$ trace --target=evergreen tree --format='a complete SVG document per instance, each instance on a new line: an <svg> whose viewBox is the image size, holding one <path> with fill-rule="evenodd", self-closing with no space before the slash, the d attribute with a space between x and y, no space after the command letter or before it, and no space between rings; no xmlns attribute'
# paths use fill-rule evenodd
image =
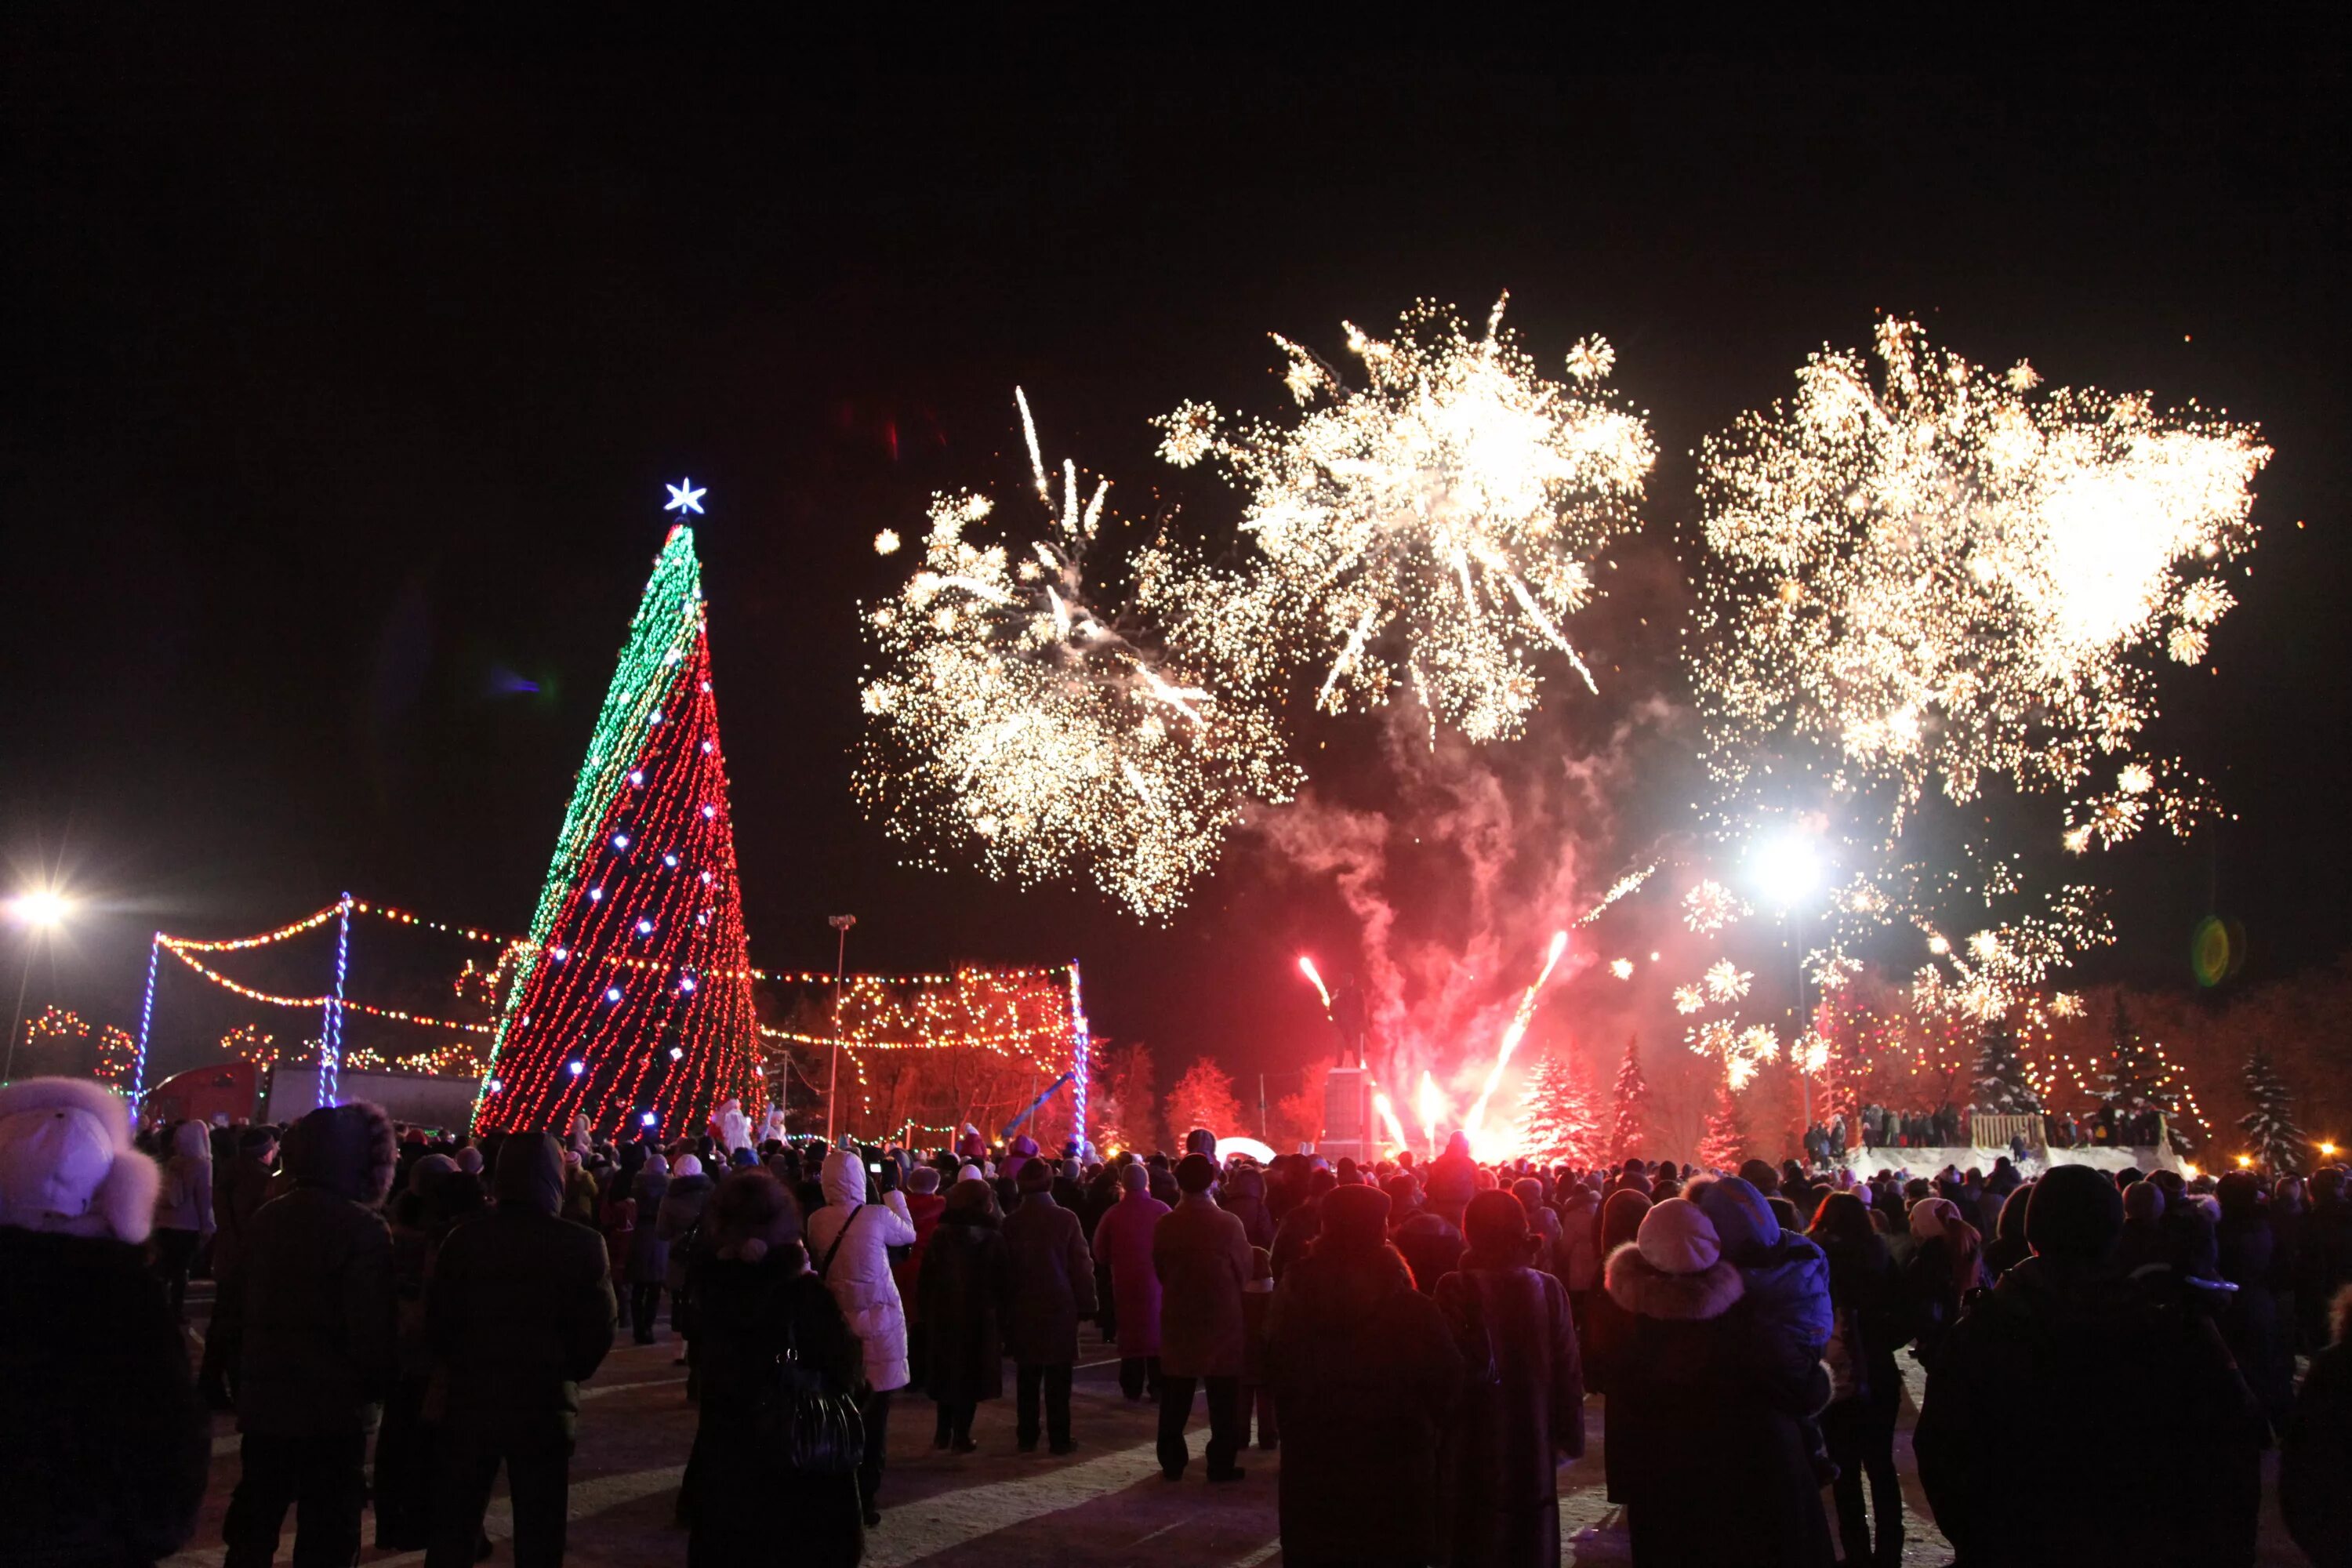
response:
<svg viewBox="0 0 2352 1568"><path fill-rule="evenodd" d="M2174 1108L2157 1058L2133 1026L2120 992L2116 996L2111 1019L2111 1042L2109 1058L2100 1077L2099 1100L2120 1115L2134 1115L2152 1109L2168 1111Z"/></svg>
<svg viewBox="0 0 2352 1568"><path fill-rule="evenodd" d="M1631 1036L1613 1089L1613 1119L1607 1154L1612 1163L1619 1163L1640 1153L1638 1146L1647 1131L1648 1085L1641 1068L1638 1054L1638 1036Z"/></svg>
<svg viewBox="0 0 2352 1568"><path fill-rule="evenodd" d="M1600 1120L1591 1089L1567 1052L1548 1054L1527 1077L1522 1087L1516 1131L1521 1155L1548 1166L1563 1163L1584 1167L1595 1163L1601 1153Z"/></svg>
<svg viewBox="0 0 2352 1568"><path fill-rule="evenodd" d="M1197 1059L1171 1087L1167 1100L1171 1137L1167 1148L1171 1153L1181 1149L1185 1135L1193 1128L1205 1128L1221 1138L1246 1132L1242 1111L1234 1093L1232 1078L1208 1058Z"/></svg>
<svg viewBox="0 0 2352 1568"><path fill-rule="evenodd" d="M1736 1171L1745 1157L1746 1143L1737 1099L1726 1079L1717 1084L1715 1106L1707 1121L1697 1154L1701 1165L1725 1173Z"/></svg>
<svg viewBox="0 0 2352 1568"><path fill-rule="evenodd" d="M718 731L705 601L691 529L672 528L647 583L583 760L530 931L495 1032L477 1104L477 1129L564 1131L578 1113L608 1136L646 1131L665 1138L698 1131L720 1102L736 1098L755 1128L766 1105L725 768ZM698 511L698 490L675 486L673 507Z"/></svg>
<svg viewBox="0 0 2352 1568"><path fill-rule="evenodd" d="M2013 1033L2003 1016L1987 1020L1980 1036L1972 1107L1979 1113L1993 1115L2028 1115L2040 1113L2043 1108L2023 1068Z"/></svg>
<svg viewBox="0 0 2352 1568"><path fill-rule="evenodd" d="M2247 1136L2249 1152L2258 1163L2276 1174L2303 1169L2312 1147L2306 1136L2293 1120L2291 1093L2278 1075L2266 1050L2257 1048L2246 1061L2243 1079L2254 1109L2239 1121Z"/></svg>
<svg viewBox="0 0 2352 1568"><path fill-rule="evenodd" d="M1159 1117L1153 1055L1147 1042L1136 1041L1100 1048L1094 1083L1097 1086L1089 1109L1090 1132L1099 1150L1125 1149L1150 1142Z"/></svg>

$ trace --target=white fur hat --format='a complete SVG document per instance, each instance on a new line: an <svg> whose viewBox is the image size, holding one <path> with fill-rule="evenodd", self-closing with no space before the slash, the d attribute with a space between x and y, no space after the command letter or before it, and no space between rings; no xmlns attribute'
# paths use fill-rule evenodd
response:
<svg viewBox="0 0 2352 1568"><path fill-rule="evenodd" d="M160 1175L152 1161L131 1147L128 1108L120 1097L92 1081L38 1077L0 1089L0 1225L142 1244L151 1233Z"/></svg>

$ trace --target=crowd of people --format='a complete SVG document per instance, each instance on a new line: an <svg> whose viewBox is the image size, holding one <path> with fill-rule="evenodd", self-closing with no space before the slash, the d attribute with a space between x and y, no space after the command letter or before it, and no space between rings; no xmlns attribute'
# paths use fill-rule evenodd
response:
<svg viewBox="0 0 2352 1568"><path fill-rule="evenodd" d="M1459 1137L1435 1159L1219 1161L1205 1130L1177 1153L1048 1154L1029 1139L918 1152L770 1137L755 1144L740 1116L690 1140L603 1142L586 1130L435 1139L362 1103L319 1110L286 1128L160 1128L135 1147L122 1102L93 1084L36 1079L0 1091L0 1561L36 1564L152 1563L185 1543L206 1481L211 1408L235 1410L243 1461L222 1528L227 1568L268 1563L295 1508L297 1563L352 1562L372 1498L377 1543L457 1568L490 1552L483 1521L499 1470L508 1474L518 1563L562 1562L579 1391L620 1335L676 1341L698 1422L675 1504L696 1564L774 1555L782 1520L794 1563L856 1563L882 1512L893 1405L929 1403L933 1447L950 1460L1009 1435L987 1411L1013 1384L1012 1447L1066 1456L1086 1443L1071 1398L1084 1323L1117 1347L1120 1394L1157 1406L1159 1466L1171 1484L1192 1471L1191 1415L1206 1402L1205 1482L1240 1481L1249 1448L1281 1449L1277 1500L1286 1563L1556 1564L1560 1559L1558 1472L1598 1423L1606 1490L1638 1564L1896 1564L1905 1533L1894 1447L1907 1356L1926 1371L1915 1436L1920 1483L1962 1566L2069 1560L2230 1564L2252 1561L2264 1446L2281 1446L2279 1496L2294 1536L2319 1563L2352 1563L2351 1195L2344 1171L2200 1178L2071 1166L1815 1176L1799 1161L1722 1172L1632 1158L1604 1168L1478 1163ZM179 1320L194 1268L218 1288L201 1361L192 1367Z"/></svg>
<svg viewBox="0 0 2352 1568"><path fill-rule="evenodd" d="M1946 1102L1932 1109L1904 1110L1873 1103L1863 1105L1850 1125L1843 1112L1808 1125L1801 1141L1809 1165L1843 1163L1850 1150L1960 1148L1978 1141L1970 1111ZM2167 1142L2163 1113L2151 1108L2131 1112L2105 1104L2088 1117L2055 1110L2038 1114L2042 1145L2052 1149L2099 1147L2156 1147ZM2014 1151L2022 1157L2028 1148L2022 1133L2012 1133Z"/></svg>

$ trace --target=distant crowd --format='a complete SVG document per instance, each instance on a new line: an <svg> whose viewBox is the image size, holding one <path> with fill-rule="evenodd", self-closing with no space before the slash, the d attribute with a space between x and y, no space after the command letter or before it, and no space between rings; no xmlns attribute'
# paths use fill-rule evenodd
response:
<svg viewBox="0 0 2352 1568"><path fill-rule="evenodd" d="M1908 1398L1926 1499L1963 1565L2081 1561L2239 1564L2252 1561L2265 1445L2281 1446L2279 1500L2296 1540L2320 1563L2352 1563L2352 1199L2343 1169L2210 1178L2069 1166L1811 1174L1801 1161L1717 1171L1633 1157L1604 1167L1479 1163L1459 1137L1433 1160L1219 1159L1205 1129L1175 1152L1049 1153L1026 1138L929 1151L760 1137L731 1106L695 1138L610 1140L586 1127L467 1139L401 1129L364 1103L320 1110L286 1128L169 1126L135 1146L121 1102L92 1084L36 1079L0 1092L0 1562L152 1563L186 1543L210 1466L209 1406L235 1411L243 1456L222 1531L227 1568L268 1563L295 1509L297 1563L352 1562L372 1502L376 1544L458 1568L491 1552L483 1521L499 1471L509 1477L517 1563L562 1561L579 1390L620 1336L676 1344L698 1422L675 1503L692 1563L857 1563L883 1512L893 1409L922 1401L937 1452L1080 1450L1072 1381L1087 1328L1116 1348L1121 1393L1156 1406L1162 1475L1244 1483L1249 1448L1282 1450L1276 1490L1286 1564L1555 1565L1560 1559L1558 1471L1598 1431L1612 1520L1639 1564L1896 1564L1905 1539L1895 1430ZM181 1324L191 1273L210 1273L218 1300L193 1365ZM1209 1429L1196 1456L1187 1426L1204 1400Z"/></svg>

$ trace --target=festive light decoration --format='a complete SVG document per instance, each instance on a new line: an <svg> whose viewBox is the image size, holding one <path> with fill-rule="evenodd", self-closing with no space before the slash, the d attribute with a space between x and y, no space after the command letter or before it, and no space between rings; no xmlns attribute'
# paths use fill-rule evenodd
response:
<svg viewBox="0 0 2352 1568"><path fill-rule="evenodd" d="M721 1100L735 1097L755 1119L765 1103L723 760L719 748L706 611L692 531L681 522L671 530L655 563L586 752L516 977L495 1030L475 1114L478 1128L561 1129L583 1112L598 1131L615 1134L649 1107L664 1127L698 1127ZM604 959L624 953L645 963L643 983L608 980ZM671 510L701 510L691 483L673 488Z"/></svg>
<svg viewBox="0 0 2352 1568"><path fill-rule="evenodd" d="M323 1006L324 1017L319 1052L318 1105L322 1109L339 1104L338 1083L341 1064L342 1013L348 969L351 896L347 891L338 903L339 917L333 988Z"/></svg>
<svg viewBox="0 0 2352 1568"><path fill-rule="evenodd" d="M1591 563L1610 541L1630 530L1655 451L1644 421L1593 389L1614 362L1604 342L1581 344L1569 363L1573 386L1548 380L1501 323L1505 297L1475 339L1453 308L1423 301L1406 312L1392 341L1346 329L1367 384L1358 390L1306 347L1275 337L1288 361L1286 384L1305 412L1288 426L1261 422L1229 429L1214 405L1190 401L1162 418L1162 457L1182 468L1211 458L1226 470L1245 496L1243 526L1257 559L1237 574L1201 573L1168 581L1161 595L1172 639L1214 650L1219 665L1269 690L1297 659L1323 666L1318 705L1333 712L1380 707L1408 684L1429 712L1479 742L1515 735L1538 700L1538 649L1564 658L1590 689L1594 679L1562 626L1595 596Z"/></svg>
<svg viewBox="0 0 2352 1568"><path fill-rule="evenodd" d="M955 845L974 854L991 875L1034 882L1089 871L1099 887L1143 917L1165 917L1212 863L1246 800L1287 800L1299 777L1267 709L1150 637L1133 611L1100 596L1086 570L1103 527L1108 479L1082 500L1076 464L1063 463L1057 507L1025 399L1016 389L1036 496L1047 511L1048 533L1019 552L970 539L994 509L988 498L966 491L935 498L921 563L895 596L865 611L865 625L884 668L861 687L869 728L854 782L860 799L893 836L924 849ZM1141 571L1158 571L1160 556L1145 556Z"/></svg>
<svg viewBox="0 0 2352 1568"><path fill-rule="evenodd" d="M679 511L682 519L685 514L703 514L700 499L706 492L707 488L695 488L689 477L679 484L667 486L670 496L663 510Z"/></svg>
<svg viewBox="0 0 2352 1568"><path fill-rule="evenodd" d="M159 961L164 941L163 933L157 931L152 937L142 1006L140 1026L131 1070L129 1101L135 1116L145 1093L144 1074L150 1041Z"/></svg>

